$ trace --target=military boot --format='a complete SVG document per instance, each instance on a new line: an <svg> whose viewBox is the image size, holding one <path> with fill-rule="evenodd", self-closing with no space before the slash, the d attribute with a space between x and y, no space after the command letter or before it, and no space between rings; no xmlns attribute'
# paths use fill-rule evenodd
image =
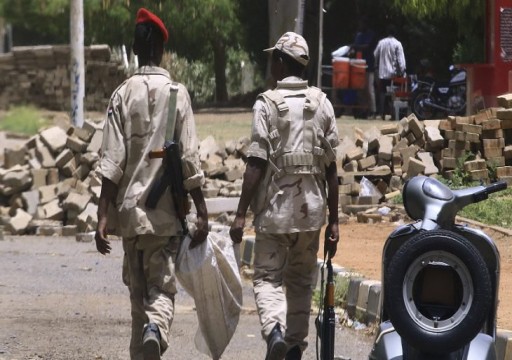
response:
<svg viewBox="0 0 512 360"><path fill-rule="evenodd" d="M144 360L161 360L160 354L161 356L160 347L160 340L161 338L158 326L154 323L150 323L145 326L143 334L143 354Z"/></svg>
<svg viewBox="0 0 512 360"><path fill-rule="evenodd" d="M279 323L277 323L272 330L267 339L267 352L265 360L283 360L286 353L286 344L283 338Z"/></svg>

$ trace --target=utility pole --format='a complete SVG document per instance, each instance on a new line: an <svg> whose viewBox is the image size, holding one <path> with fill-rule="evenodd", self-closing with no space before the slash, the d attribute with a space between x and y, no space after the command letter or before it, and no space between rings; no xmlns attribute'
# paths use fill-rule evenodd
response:
<svg viewBox="0 0 512 360"><path fill-rule="evenodd" d="M71 85L71 120L73 125L81 128L84 121L84 108L85 86L84 53L84 30L83 7L83 0L71 0L70 5L70 38L71 56L70 61Z"/></svg>

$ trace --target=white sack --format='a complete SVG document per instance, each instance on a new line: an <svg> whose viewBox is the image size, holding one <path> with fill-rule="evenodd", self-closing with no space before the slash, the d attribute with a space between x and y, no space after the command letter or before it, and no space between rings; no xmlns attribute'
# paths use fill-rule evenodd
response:
<svg viewBox="0 0 512 360"><path fill-rule="evenodd" d="M189 295L194 298L199 325L195 338L195 345L198 350L214 359L219 359L232 338L238 323L243 300L241 279L231 240L228 236L224 236L210 231L206 242L193 249L189 249L191 238L186 235L178 254L176 264L176 276Z"/></svg>

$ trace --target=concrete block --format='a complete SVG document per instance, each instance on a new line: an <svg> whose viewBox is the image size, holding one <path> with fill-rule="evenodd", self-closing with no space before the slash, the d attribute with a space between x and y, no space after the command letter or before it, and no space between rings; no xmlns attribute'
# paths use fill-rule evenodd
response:
<svg viewBox="0 0 512 360"><path fill-rule="evenodd" d="M425 137L428 144L431 148L442 148L444 145L445 140L443 136L441 134L439 129L434 127L428 126L426 127L425 128Z"/></svg>
<svg viewBox="0 0 512 360"><path fill-rule="evenodd" d="M55 126L44 130L40 132L40 138L43 143L48 147L53 154L58 154L66 145L67 135L65 131L61 128L57 126Z"/></svg>
<svg viewBox="0 0 512 360"><path fill-rule="evenodd" d="M77 166L77 162L76 157L72 157L61 169L63 175L67 177L72 177L76 170L78 165Z"/></svg>
<svg viewBox="0 0 512 360"><path fill-rule="evenodd" d="M86 179L91 170L87 164L80 164L73 173L73 177L74 177L79 180L83 180Z"/></svg>
<svg viewBox="0 0 512 360"><path fill-rule="evenodd" d="M425 166L424 173L427 176L431 175L436 174L440 171L439 170L435 164L432 155L432 153L428 152L419 152L418 151L417 156Z"/></svg>
<svg viewBox="0 0 512 360"><path fill-rule="evenodd" d="M413 136L417 139L422 137L423 136L424 126L416 117L409 116L407 121L408 125L409 131L415 135Z"/></svg>
<svg viewBox="0 0 512 360"><path fill-rule="evenodd" d="M358 168L361 170L365 170L376 165L377 161L377 159L375 155L370 155L372 156L366 156L368 157L359 160L358 163Z"/></svg>
<svg viewBox="0 0 512 360"><path fill-rule="evenodd" d="M5 230L10 232L13 235L20 235L25 233L28 226L33 217L29 214L21 209L17 209L15 216L11 217L8 221L5 227Z"/></svg>
<svg viewBox="0 0 512 360"><path fill-rule="evenodd" d="M61 226L42 225L44 226L39 226L36 231L36 235L43 236L62 236L62 226Z"/></svg>
<svg viewBox="0 0 512 360"><path fill-rule="evenodd" d="M507 93L496 97L498 106L508 109L508 108L512 108L512 93Z"/></svg>
<svg viewBox="0 0 512 360"><path fill-rule="evenodd" d="M381 136L379 139L379 143L378 158L383 160L387 160L388 161L392 159L393 147L393 143L391 138L387 136Z"/></svg>
<svg viewBox="0 0 512 360"><path fill-rule="evenodd" d="M360 284L358 294L356 306L356 318L360 319L364 321L365 315L367 311L368 305L368 300L370 288L375 285L380 284L380 282L375 280L363 280Z"/></svg>
<svg viewBox="0 0 512 360"><path fill-rule="evenodd" d="M243 265L248 265L246 266L252 267L254 263L254 252L255 240L255 236L244 236L242 240L240 252L241 254L241 258L240 260Z"/></svg>
<svg viewBox="0 0 512 360"><path fill-rule="evenodd" d="M47 180L47 184L50 185L58 184L60 181L59 175L59 171L57 168L53 167L52 168L48 168Z"/></svg>
<svg viewBox="0 0 512 360"><path fill-rule="evenodd" d="M32 215L35 215L37 211L37 207L39 206L39 191L36 189L33 190L24 192L21 195L23 203L23 206L26 212Z"/></svg>
<svg viewBox="0 0 512 360"><path fill-rule="evenodd" d="M72 191L68 195L62 204L63 209L68 210L72 210L77 212L81 212L86 208L92 197L90 195L84 194L80 194Z"/></svg>
<svg viewBox="0 0 512 360"><path fill-rule="evenodd" d="M503 156L504 156L506 160L511 159L512 159L512 145L509 145L505 147L503 151Z"/></svg>
<svg viewBox="0 0 512 360"><path fill-rule="evenodd" d="M67 139L66 143L66 147L70 149L74 152L77 153L84 153L87 149L89 145L89 144L85 142L77 137L72 136L68 136Z"/></svg>
<svg viewBox="0 0 512 360"><path fill-rule="evenodd" d="M347 302L346 309L348 314L350 318L353 318L356 314L357 300L358 302L360 283L365 280L361 277L352 277L349 282L347 294Z"/></svg>
<svg viewBox="0 0 512 360"><path fill-rule="evenodd" d="M501 120L497 119L490 119L488 120L483 122L482 125L482 130L488 130L501 129Z"/></svg>
<svg viewBox="0 0 512 360"><path fill-rule="evenodd" d="M45 204L57 198L58 194L58 185L46 185L38 188L39 194L40 204Z"/></svg>
<svg viewBox="0 0 512 360"><path fill-rule="evenodd" d="M426 167L424 163L423 162L419 160L414 158L410 158L408 164L407 172L406 172L409 178L416 176L422 173L424 173Z"/></svg>
<svg viewBox="0 0 512 360"><path fill-rule="evenodd" d="M100 151L103 140L103 130L99 130L97 129L94 133L88 144L86 151L88 152L92 152L99 153Z"/></svg>
<svg viewBox="0 0 512 360"><path fill-rule="evenodd" d="M61 152L60 152L55 161L56 165L59 169L62 169L74 156L73 152L69 149L65 149Z"/></svg>
<svg viewBox="0 0 512 360"><path fill-rule="evenodd" d="M24 167L16 166L9 169L1 178L3 187L4 186L12 189L12 193L18 193L25 190L29 189L31 186L32 180L30 171Z"/></svg>
<svg viewBox="0 0 512 360"><path fill-rule="evenodd" d="M88 166L89 168L93 168L93 166L99 159L99 154L95 152L87 152L81 155L79 160L80 164L84 164Z"/></svg>
<svg viewBox="0 0 512 360"><path fill-rule="evenodd" d="M469 172L471 171L478 170L482 170L486 169L486 161L483 159L478 159L476 160L466 161L464 164L464 169Z"/></svg>
<svg viewBox="0 0 512 360"><path fill-rule="evenodd" d="M356 148L346 153L346 157L348 161L359 160L363 158L364 157L364 153L363 149L359 148Z"/></svg>
<svg viewBox="0 0 512 360"><path fill-rule="evenodd" d="M27 157L27 149L24 147L21 147L17 148L5 148L4 151L4 169L8 169L16 165L25 165L27 162L26 155Z"/></svg>
<svg viewBox="0 0 512 360"><path fill-rule="evenodd" d="M43 217L44 219L55 220L63 220L64 218L64 213L61 207L58 199L55 199L43 205L42 208Z"/></svg>
<svg viewBox="0 0 512 360"><path fill-rule="evenodd" d="M76 241L79 242L93 242L94 240L95 233L93 232L88 232L86 233L77 233L76 236Z"/></svg>
<svg viewBox="0 0 512 360"><path fill-rule="evenodd" d="M36 157L41 164L42 168L48 168L55 167L55 160L50 150L41 140L37 139L36 140L36 146L35 151Z"/></svg>
<svg viewBox="0 0 512 360"><path fill-rule="evenodd" d="M370 286L368 294L367 307L366 309L365 320L366 323L373 323L378 321L380 317L381 307L381 290L382 286L380 282L377 282Z"/></svg>
<svg viewBox="0 0 512 360"><path fill-rule="evenodd" d="M97 211L98 205L89 202L86 207L78 216L76 220L77 230L79 232L86 232L86 229L91 228L89 231L95 229L97 222Z"/></svg>
<svg viewBox="0 0 512 360"><path fill-rule="evenodd" d="M75 225L67 225L62 227L62 236L76 236L77 230L77 226Z"/></svg>
<svg viewBox="0 0 512 360"><path fill-rule="evenodd" d="M239 203L239 198L226 198L221 197L217 198L213 198L205 199L206 204L209 214L218 214L226 212L232 212L236 211ZM195 213L195 207L192 202L192 209Z"/></svg>
<svg viewBox="0 0 512 360"><path fill-rule="evenodd" d="M496 351L497 359L502 360L507 360L512 359L512 331L503 329L498 329L496 336Z"/></svg>

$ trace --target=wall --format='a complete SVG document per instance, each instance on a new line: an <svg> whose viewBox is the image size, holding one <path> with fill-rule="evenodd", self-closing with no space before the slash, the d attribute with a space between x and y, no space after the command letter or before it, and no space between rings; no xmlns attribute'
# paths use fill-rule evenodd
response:
<svg viewBox="0 0 512 360"><path fill-rule="evenodd" d="M10 53L0 55L0 109L7 109L12 105L30 104L50 110L69 111L70 107L70 73L69 69L70 55L70 47L66 45L47 45L43 46L14 47ZM110 49L107 45L94 45L85 48L85 77L86 83L84 107L86 111L105 111L111 94L121 82L125 80L126 74L121 61L113 60Z"/></svg>

